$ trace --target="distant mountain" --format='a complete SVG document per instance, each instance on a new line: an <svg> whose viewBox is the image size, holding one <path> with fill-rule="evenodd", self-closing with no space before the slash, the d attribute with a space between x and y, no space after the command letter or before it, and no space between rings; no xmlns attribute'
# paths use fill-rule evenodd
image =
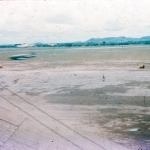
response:
<svg viewBox="0 0 150 150"><path fill-rule="evenodd" d="M82 42L78 41L80 42L61 43L42 43L26 44L27 43L21 44L8 44L0 45L0 48L19 48L36 47L73 47L90 46L107 46L124 45L133 45L146 44L150 44L150 36L147 36L139 38L134 38L121 36L119 37L114 37L98 38L92 38L86 41Z"/></svg>
<svg viewBox="0 0 150 150"><path fill-rule="evenodd" d="M87 43L91 42L95 43L99 43L100 44L104 42L111 43L119 43L120 41L120 43L129 41L130 39L131 41L131 38L121 37L109 37L105 38L92 38L84 42Z"/></svg>
<svg viewBox="0 0 150 150"><path fill-rule="evenodd" d="M68 47L83 46L108 46L123 45L128 45L135 44L133 45L142 44L150 44L150 36L147 36L139 38L133 38L121 36L122 37L114 37L98 38L92 38L88 40L83 42L79 42L65 43L58 43L54 46L59 47Z"/></svg>
<svg viewBox="0 0 150 150"><path fill-rule="evenodd" d="M150 36L146 36L141 38L139 39L149 39L150 41Z"/></svg>
<svg viewBox="0 0 150 150"><path fill-rule="evenodd" d="M99 38L92 38L84 42L87 44L93 43L93 44L108 45L117 45L122 44L120 45L125 44L125 45L130 44L150 44L150 36L146 36L141 38L134 38L126 37L120 36L122 37L115 37Z"/></svg>

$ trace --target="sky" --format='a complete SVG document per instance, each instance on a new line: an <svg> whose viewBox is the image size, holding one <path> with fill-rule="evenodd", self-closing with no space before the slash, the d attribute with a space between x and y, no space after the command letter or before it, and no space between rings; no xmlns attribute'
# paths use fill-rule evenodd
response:
<svg viewBox="0 0 150 150"><path fill-rule="evenodd" d="M85 41L91 38L118 37L117 36L135 37L150 36L150 0L86 0L55 0L27 1L23 1L0 1L0 44L28 43L33 43L37 42L50 43L71 42L76 41Z"/></svg>

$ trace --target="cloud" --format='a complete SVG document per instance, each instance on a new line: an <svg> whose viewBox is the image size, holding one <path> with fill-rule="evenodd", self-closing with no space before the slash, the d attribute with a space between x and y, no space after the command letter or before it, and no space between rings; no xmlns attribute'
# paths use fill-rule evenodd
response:
<svg viewBox="0 0 150 150"><path fill-rule="evenodd" d="M107 1L99 0L88 0L90 1L82 0L69 0L53 0L49 1L31 1L33 2L25 1L0 1L0 39L1 43L10 43L27 42L29 43L34 42L38 42L42 41L51 43L52 42L60 42L83 41L93 37L121 36L130 36L135 37L144 36L148 34L150 30L149 26L150 18L150 8L149 10L150 5L149 0L131 0L105 0Z"/></svg>
<svg viewBox="0 0 150 150"><path fill-rule="evenodd" d="M62 24L72 25L76 23L72 18L71 15L67 14L59 13L61 14L58 14L54 16L49 17L45 20L49 23Z"/></svg>

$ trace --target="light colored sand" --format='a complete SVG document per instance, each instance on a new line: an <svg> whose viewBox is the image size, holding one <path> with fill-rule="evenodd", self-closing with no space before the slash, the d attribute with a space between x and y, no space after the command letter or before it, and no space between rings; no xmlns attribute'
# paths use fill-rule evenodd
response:
<svg viewBox="0 0 150 150"><path fill-rule="evenodd" d="M10 130L9 136L2 143L3 149L8 148L12 145L15 147L30 149L105 149L121 150L123 149L128 149L120 145L123 145L129 148L134 148L140 144L133 144L136 140L128 133L127 129L136 124L136 121L132 121L128 115L129 112L142 115L144 110L149 114L149 109L140 105L145 105L143 100L141 104L140 99L136 102L133 100L134 105L128 107L130 104L130 99L124 103L117 96L116 100L111 100L111 95L116 96L120 95L125 97L130 96L130 97L137 96L143 96L147 95L146 103L150 104L148 101L150 92L148 87L150 80L149 75L149 71L130 71L116 70L80 71L76 70L71 71L67 71L51 69L50 70L46 69L41 71L40 70L28 71L11 71L7 70L2 70L0 75L1 91L1 99L2 107L0 110L2 115L0 117L3 123L6 122L11 126L15 127L15 132ZM109 118L105 119L105 115L112 115L111 109L115 109L117 113L123 109L125 110L122 112L127 114L125 118L114 118L114 122ZM103 101L107 96L110 101L103 104ZM137 111L136 112L134 106L140 102ZM102 75L105 74L105 81L102 80ZM103 110L108 112L100 114L99 110L103 112ZM139 92L139 86L144 89ZM17 96L11 92L17 93L20 97ZM124 122L122 119L130 119ZM122 135L126 132L126 138ZM100 89L96 92L94 92L95 89ZM100 98L100 100L94 99L98 97ZM114 129L120 133L115 133ZM128 146L130 141L132 146ZM119 101L123 104L118 105ZM122 127L123 123L126 127Z"/></svg>
<svg viewBox="0 0 150 150"><path fill-rule="evenodd" d="M38 57L34 59L22 61L7 61L8 55L18 53L18 50L7 53L1 53L0 62L4 67L0 71L0 150L7 150L15 149L20 150L35 150L52 150L56 149L61 150L75 150L79 149L88 150L104 149L109 150L123 150L130 149L135 150L139 149L146 150L150 149L150 134L149 130L150 126L150 108L150 67L148 57L149 52L147 47L141 52L142 47L139 47L136 54L132 49L124 48L120 54L120 49L112 52L110 48L103 51L94 48L94 52L89 49L72 50L68 52L61 49L49 51L45 50L44 52L39 50ZM146 68L142 71L137 67L141 63L146 64ZM140 130L136 132L128 132L132 128L139 128ZM103 81L103 74L105 77L105 81Z"/></svg>

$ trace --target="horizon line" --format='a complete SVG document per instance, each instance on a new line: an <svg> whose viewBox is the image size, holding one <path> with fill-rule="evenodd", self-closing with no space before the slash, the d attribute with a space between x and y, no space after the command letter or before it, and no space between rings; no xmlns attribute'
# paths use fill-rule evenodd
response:
<svg viewBox="0 0 150 150"><path fill-rule="evenodd" d="M25 42L21 43L2 43L4 44L0 43L0 45L14 45L29 44L34 44L38 43L47 44L57 44L61 43L59 44L66 43L71 43L82 42L82 43L87 41L91 39L99 39L114 38L128 38L137 39L146 38L150 38L150 35L146 35L148 36L137 37L133 37L123 36L114 36L100 37L96 37L92 38L94 37L88 39L88 40L83 41L79 41L65 42L51 42L53 43L49 42L40 42L26 43Z"/></svg>

